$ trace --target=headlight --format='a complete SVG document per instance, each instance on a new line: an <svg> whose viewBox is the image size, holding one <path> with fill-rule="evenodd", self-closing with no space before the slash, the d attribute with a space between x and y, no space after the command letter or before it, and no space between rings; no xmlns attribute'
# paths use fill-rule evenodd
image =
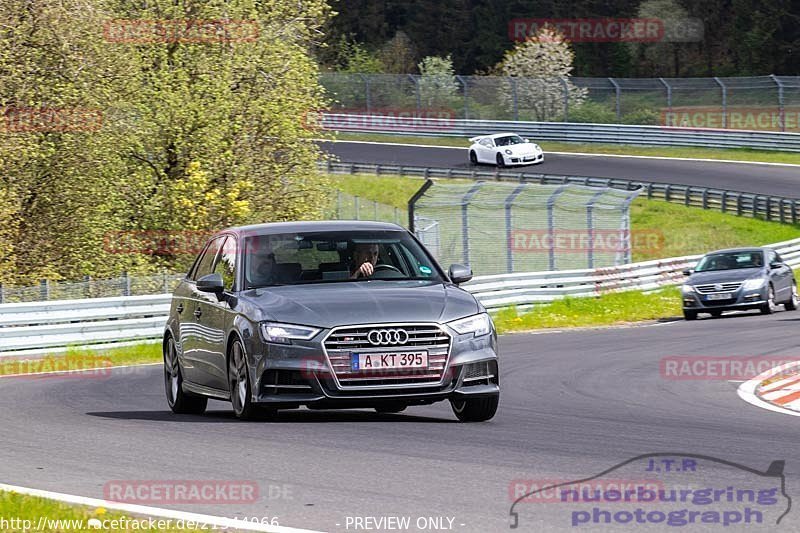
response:
<svg viewBox="0 0 800 533"><path fill-rule="evenodd" d="M268 322L261 324L261 330L264 340L268 342L284 344L291 344L291 340L309 340L319 333L320 329L305 326L286 324Z"/></svg>
<svg viewBox="0 0 800 533"><path fill-rule="evenodd" d="M694 288L692 285L684 284L681 289L683 293L690 293L694 292Z"/></svg>
<svg viewBox="0 0 800 533"><path fill-rule="evenodd" d="M743 286L744 290L754 290L759 289L763 286L765 282L765 278L752 278L754 279L749 279L745 281Z"/></svg>
<svg viewBox="0 0 800 533"><path fill-rule="evenodd" d="M512 155L513 152L510 149L506 149L505 152L508 155Z"/></svg>
<svg viewBox="0 0 800 533"><path fill-rule="evenodd" d="M465 334L474 333L474 336L477 337L488 334L492 331L492 323L491 319L487 313L483 313L471 316L453 321L447 324L459 334Z"/></svg>
<svg viewBox="0 0 800 533"><path fill-rule="evenodd" d="M534 149L538 151L541 151L541 149L539 145L538 144L534 144Z"/></svg>

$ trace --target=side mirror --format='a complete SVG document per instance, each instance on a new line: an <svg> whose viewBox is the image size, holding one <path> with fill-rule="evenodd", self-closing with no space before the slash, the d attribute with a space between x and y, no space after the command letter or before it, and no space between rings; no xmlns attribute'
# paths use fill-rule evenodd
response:
<svg viewBox="0 0 800 533"><path fill-rule="evenodd" d="M454 264L450 266L448 273L449 277L454 284L464 283L472 279L473 275L472 270L468 267L458 264Z"/></svg>
<svg viewBox="0 0 800 533"><path fill-rule="evenodd" d="M196 284L198 290L202 292L221 294L224 290L224 286L222 278L219 273L211 273L199 279Z"/></svg>
<svg viewBox="0 0 800 533"><path fill-rule="evenodd" d="M682 272L684 276L690 276L693 272L694 271L690 269L686 269L682 271Z"/></svg>
<svg viewBox="0 0 800 533"><path fill-rule="evenodd" d="M773 262L771 263L770 264L770 268L773 269L778 269L783 267L784 265L783 263L779 262Z"/></svg>

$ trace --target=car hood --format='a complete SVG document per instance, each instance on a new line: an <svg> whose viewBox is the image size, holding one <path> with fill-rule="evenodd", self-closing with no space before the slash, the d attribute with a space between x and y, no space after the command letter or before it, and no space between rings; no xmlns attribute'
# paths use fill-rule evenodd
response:
<svg viewBox="0 0 800 533"><path fill-rule="evenodd" d="M508 146L500 147L496 147L505 153L505 150L511 150L513 155L525 155L535 153L536 149L533 143L527 143L523 144L519 144Z"/></svg>
<svg viewBox="0 0 800 533"><path fill-rule="evenodd" d="M445 322L474 314L479 311L479 306L472 295L452 285L427 281L374 281L367 281L278 286L247 291L240 295L260 310L259 320L267 320L329 328L342 325L399 322Z"/></svg>
<svg viewBox="0 0 800 533"><path fill-rule="evenodd" d="M746 269L737 269L702 272L696 272L691 275L686 283L691 285L713 283L740 281L765 274L763 268L748 268Z"/></svg>

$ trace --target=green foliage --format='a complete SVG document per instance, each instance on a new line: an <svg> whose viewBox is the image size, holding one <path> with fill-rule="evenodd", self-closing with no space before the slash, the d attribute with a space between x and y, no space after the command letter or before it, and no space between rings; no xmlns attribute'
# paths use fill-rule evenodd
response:
<svg viewBox="0 0 800 533"><path fill-rule="evenodd" d="M422 105L430 109L442 105L452 105L460 85L456 81L451 55L445 57L429 56L422 59L418 66L420 72L419 85L420 97Z"/></svg>
<svg viewBox="0 0 800 533"><path fill-rule="evenodd" d="M604 124L617 123L617 118L616 113L613 107L606 104L591 101L587 101L569 110L569 122Z"/></svg>
<svg viewBox="0 0 800 533"><path fill-rule="evenodd" d="M405 32L399 31L381 49L379 55L380 61L384 65L386 73L397 74L411 74L415 70L417 54L416 48L411 40Z"/></svg>
<svg viewBox="0 0 800 533"><path fill-rule="evenodd" d="M318 83L318 69L308 52L330 12L325 0L310 0L299 4L281 0L245 0L233 3L178 4L167 0L140 3L112 0L79 0L66 4L58 0L10 0L0 5L0 19L11 22L0 36L0 106L14 108L54 108L99 110L103 118L101 127L70 131L38 127L32 131L0 131L0 225L0 282L30 283L42 278L110 277L122 270L136 271L176 265L141 254L109 254L104 250L104 236L115 230L179 230L212 229L243 223L319 217L325 184L314 168L320 153L305 120L308 111L325 107L327 99ZM111 20L237 20L252 21L258 31L254 38L213 41L154 39L133 43L103 35L104 24Z"/></svg>

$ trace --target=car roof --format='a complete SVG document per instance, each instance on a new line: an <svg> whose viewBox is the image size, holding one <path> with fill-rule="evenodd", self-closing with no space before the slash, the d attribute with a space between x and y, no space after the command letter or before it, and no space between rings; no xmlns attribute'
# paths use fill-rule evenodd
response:
<svg viewBox="0 0 800 533"><path fill-rule="evenodd" d="M490 135L491 138L494 139L507 136L520 136L518 135L519 134L507 132L509 133L498 133Z"/></svg>
<svg viewBox="0 0 800 533"><path fill-rule="evenodd" d="M708 252L706 255L716 254L721 253L730 253L753 252L764 252L773 249L766 247L743 247L741 248L733 248L717 250L712 252Z"/></svg>
<svg viewBox="0 0 800 533"><path fill-rule="evenodd" d="M334 221L299 221L267 223L234 227L223 230L217 233L235 233L241 235L252 235L309 232L326 231L373 231L377 230L392 231L405 231L405 228L393 223L351 220L338 220Z"/></svg>

